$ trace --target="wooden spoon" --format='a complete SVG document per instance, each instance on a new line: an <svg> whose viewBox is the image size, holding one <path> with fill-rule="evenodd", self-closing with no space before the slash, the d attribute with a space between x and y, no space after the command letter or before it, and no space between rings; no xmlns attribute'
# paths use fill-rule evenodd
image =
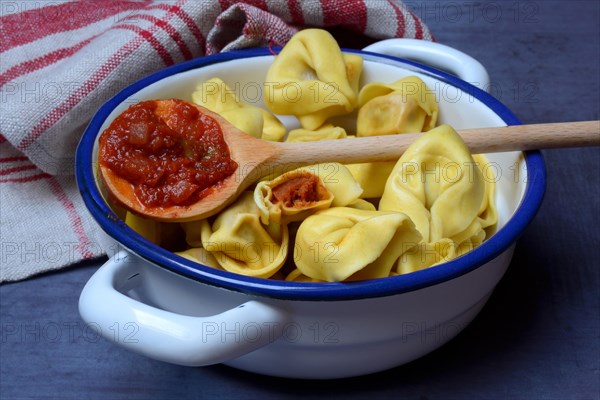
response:
<svg viewBox="0 0 600 400"><path fill-rule="evenodd" d="M117 202L136 213L153 219L172 222L181 222L202 219L216 214L235 199L240 193L262 177L300 165L327 162L355 163L398 160L412 142L419 138L424 133L391 135L311 142L285 143L270 142L255 138L241 131L217 114L198 106L201 112L214 118L220 124L232 158L238 163L238 168L233 174L217 184L213 191L196 203L189 206L153 207L146 207L136 198L131 183L113 173L109 168L100 165L100 175L108 191ZM481 153L571 147L594 146L600 145L600 121L557 123L471 129L458 131L473 154ZM168 114L171 100L161 100L159 108L161 114Z"/></svg>

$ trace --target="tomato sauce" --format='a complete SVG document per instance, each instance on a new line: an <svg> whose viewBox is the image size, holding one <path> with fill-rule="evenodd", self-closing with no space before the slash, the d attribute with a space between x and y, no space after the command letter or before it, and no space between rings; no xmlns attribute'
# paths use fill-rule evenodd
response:
<svg viewBox="0 0 600 400"><path fill-rule="evenodd" d="M142 204L148 207L188 206L207 195L215 185L232 174L237 169L237 163L231 159L228 147L218 122L211 117L202 113L193 105L180 100L174 100L167 115L157 114L158 101L148 100L131 106L115 119L99 139L100 148L99 157L100 164L110 169L113 173L129 182L133 185L135 195Z"/></svg>

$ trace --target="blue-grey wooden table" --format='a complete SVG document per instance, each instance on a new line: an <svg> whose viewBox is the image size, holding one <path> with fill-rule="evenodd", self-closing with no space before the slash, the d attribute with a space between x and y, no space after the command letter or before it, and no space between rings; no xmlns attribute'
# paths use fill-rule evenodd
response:
<svg viewBox="0 0 600 400"><path fill-rule="evenodd" d="M370 376L336 381L299 381L264 377L224 367L187 368L154 361L121 349L96 336L79 318L77 307L79 292L104 259L19 282L0 286L0 399L65 399L310 398L511 399L600 399L600 152L599 148L544 151L549 177L546 197L538 216L519 241L512 264L483 311L457 338L428 356L404 366ZM438 41L460 49L481 61L491 73L494 94L525 123L552 122L598 119L600 111L600 87L599 2L595 0L557 1L538 0L462 1L406 1L432 29Z"/></svg>

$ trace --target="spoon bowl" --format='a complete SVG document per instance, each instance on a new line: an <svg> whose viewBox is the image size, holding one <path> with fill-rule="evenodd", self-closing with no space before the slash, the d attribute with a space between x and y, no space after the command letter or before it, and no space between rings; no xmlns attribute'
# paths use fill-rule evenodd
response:
<svg viewBox="0 0 600 400"><path fill-rule="evenodd" d="M221 128L223 136L229 147L231 159L238 161L238 167L235 172L211 187L209 191L199 201L188 206L175 205L167 206L148 206L143 204L135 194L134 186L131 182L115 173L112 169L102 163L99 163L99 175L108 192L111 199L117 204L137 214L160 221L183 222L203 218L218 212L232 202L240 192L262 176L256 176L256 169L262 165L278 152L278 148L270 143L255 138L241 131L219 115L201 106L193 105L204 115L208 116L215 120ZM165 121L173 111L177 102L171 98L170 100L158 100L155 114Z"/></svg>

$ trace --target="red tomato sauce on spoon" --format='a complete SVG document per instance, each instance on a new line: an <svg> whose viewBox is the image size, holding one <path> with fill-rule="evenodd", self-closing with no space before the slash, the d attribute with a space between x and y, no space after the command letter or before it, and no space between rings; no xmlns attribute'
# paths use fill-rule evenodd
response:
<svg viewBox="0 0 600 400"><path fill-rule="evenodd" d="M208 194L220 182L232 174L237 168L237 164L231 157L220 126L216 120L202 113L193 105L180 100L175 100L175 104L165 116L159 111L159 101L149 100L132 105L116 118L100 137L99 163L108 168L115 174L131 183L136 197L144 206L152 207L189 206Z"/></svg>

